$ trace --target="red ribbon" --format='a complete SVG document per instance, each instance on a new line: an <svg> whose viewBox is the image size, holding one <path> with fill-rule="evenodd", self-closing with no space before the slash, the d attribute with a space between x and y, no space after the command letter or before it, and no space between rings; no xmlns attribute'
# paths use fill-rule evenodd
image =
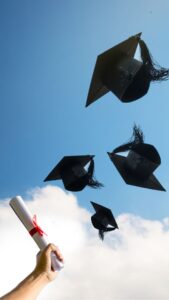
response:
<svg viewBox="0 0 169 300"><path fill-rule="evenodd" d="M32 237L35 233L37 233L38 232L40 236L43 236L44 234L47 235L41 228L37 223L37 218L35 214L33 217L32 223L33 221L34 228L32 228L29 232Z"/></svg>

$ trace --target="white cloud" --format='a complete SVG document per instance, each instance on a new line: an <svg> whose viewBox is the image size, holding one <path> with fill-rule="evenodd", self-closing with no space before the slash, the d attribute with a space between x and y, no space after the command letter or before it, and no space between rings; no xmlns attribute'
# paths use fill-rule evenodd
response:
<svg viewBox="0 0 169 300"><path fill-rule="evenodd" d="M99 238L96 230L90 225L90 216L89 212L79 206L76 197L70 193L66 193L58 187L48 186L42 189L36 188L30 192L27 204L32 212L37 214L38 218L38 222L45 231L50 234L50 240L59 246L65 258L65 267L60 273L57 279L45 288L38 299L43 300L73 300L77 299L88 300L169 300L169 293L169 219L167 218L161 221L156 221L146 220L134 215L124 214L120 215L117 220L120 229L106 235L103 243ZM35 260L35 256L38 250L36 246L9 206L7 200L1 200L0 206L0 294L7 292L26 276L34 268Z"/></svg>

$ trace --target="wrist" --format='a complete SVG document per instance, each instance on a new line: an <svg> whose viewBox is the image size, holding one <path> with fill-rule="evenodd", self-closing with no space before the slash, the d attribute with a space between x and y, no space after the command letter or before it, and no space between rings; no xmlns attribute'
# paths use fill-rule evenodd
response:
<svg viewBox="0 0 169 300"><path fill-rule="evenodd" d="M33 278L34 281L37 282L38 282L43 285L47 285L49 282L47 274L44 270L44 272L41 272L35 269L31 274Z"/></svg>

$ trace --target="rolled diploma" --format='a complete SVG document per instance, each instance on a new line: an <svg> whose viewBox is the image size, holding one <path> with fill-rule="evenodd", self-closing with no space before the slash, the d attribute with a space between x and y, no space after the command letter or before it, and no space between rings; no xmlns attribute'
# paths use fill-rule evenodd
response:
<svg viewBox="0 0 169 300"><path fill-rule="evenodd" d="M32 215L25 204L23 200L20 196L15 196L17 197L12 198L9 203L11 207L14 211L29 233L35 227L33 223L33 217ZM48 244L47 240L46 240L42 234L42 236L38 233L40 232L36 232L32 235L31 235L34 240L41 251L42 250L48 245ZM51 255L51 259L52 267L54 271L58 271L63 268L63 263L58 260L54 252L52 252Z"/></svg>

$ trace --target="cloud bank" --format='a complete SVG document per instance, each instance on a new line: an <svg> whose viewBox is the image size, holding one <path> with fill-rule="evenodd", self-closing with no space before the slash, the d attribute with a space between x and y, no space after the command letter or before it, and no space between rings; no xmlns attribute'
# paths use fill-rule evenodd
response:
<svg viewBox="0 0 169 300"><path fill-rule="evenodd" d="M65 259L65 267L60 273L56 280L50 284L42 292L38 299L43 300L73 300L77 299L88 300L169 300L169 219L165 219L161 221L156 221L146 220L137 216L124 213L118 216L117 221L120 229L105 235L105 239L103 243L98 237L97 231L91 226L90 219L90 213L86 210L80 207L76 198L73 194L64 192L62 189L51 186L33 189L29 194L27 204L32 212L37 214L38 218L38 222L41 226L49 235L49 240L58 245ZM34 267L36 259L37 247L11 209L8 203L9 199L0 200L0 295L2 295L18 284Z"/></svg>

